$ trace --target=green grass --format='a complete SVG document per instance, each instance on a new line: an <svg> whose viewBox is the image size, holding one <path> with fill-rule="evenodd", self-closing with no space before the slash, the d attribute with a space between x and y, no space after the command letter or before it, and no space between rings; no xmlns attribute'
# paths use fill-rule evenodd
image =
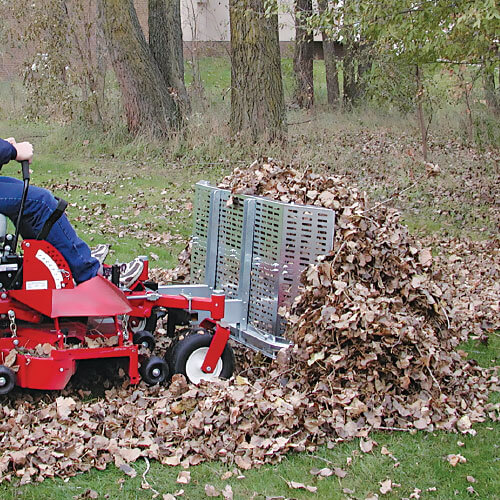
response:
<svg viewBox="0 0 500 500"><path fill-rule="evenodd" d="M229 58L225 57L202 57L199 61L199 66L204 88L209 93L210 97L218 102L225 101L229 104L231 81L231 70ZM326 103L326 93L325 70L324 61L320 60L315 60L313 64L313 71L316 84L315 91L315 96L317 104L322 104ZM291 99L295 88L295 81L293 71L293 60L290 58L283 58L281 63L283 84L285 99ZM186 69L185 74L185 81L188 88L193 84L193 63L188 59L185 64Z"/></svg>
<svg viewBox="0 0 500 500"><path fill-rule="evenodd" d="M125 143L113 138L99 142L91 132L77 128L63 128L41 124L25 126L14 122L0 122L0 135L29 133L34 136L37 158L33 166L33 183L51 188L76 206L69 207L69 215L81 236L90 244L112 242L115 252L110 259L127 260L138 254L155 253L162 267L175 265L176 257L191 232L191 214L186 205L192 196L194 183L202 178L216 182L231 169L232 161L223 161L207 166L206 158L190 151L176 158L163 156L171 145L149 145L141 141ZM380 433L372 436L379 444L370 455L360 452L358 439L329 449L325 445L315 451L289 454L280 463L245 472L245 478L221 480L222 473L233 468L216 462L191 467L192 482L184 487L184 499L205 498L204 484L212 484L220 490L229 483L237 499L277 496L304 499L366 498L370 493L379 493L380 482L388 478L401 486L382 498L406 498L418 487L423 498L448 499L472 498L466 487L472 486L482 500L500 498L498 473L500 426L496 423L486 422L475 427L477 435L473 437L447 433ZM82 494L89 488L108 498L132 499L152 497L152 491L141 489L142 473L147 469L144 460L132 465L139 475L133 480L112 466L105 471L94 470L67 480L56 479L33 485L0 484L1 499L26 498L66 499ZM153 462L146 477L152 487L161 493L173 493L182 487L174 482L180 470ZM436 222L429 216L436 201L427 191L425 185L405 199L409 207L420 200L427 211L421 212L419 222L426 232L441 231L446 218ZM493 333L488 346L472 340L463 347L483 366L497 365L500 346L498 333ZM335 166L346 170L361 157L356 148L356 125L342 135L345 163ZM310 468L342 467L348 472L344 480L333 476L320 481L309 473ZM151 237L168 232L174 238L167 244L146 246ZM286 480L319 487L317 493L289 489ZM445 459L446 455L461 453L468 461L453 468ZM300 154L304 155L322 133L318 132L301 146ZM395 468L393 459L379 452L385 445L400 464ZM360 180L374 175L367 163L366 172L357 171ZM384 197L388 192L388 186L381 182L377 196ZM4 174L16 175L16 163L4 168ZM398 180L404 186L409 180L402 172ZM324 143L329 150L335 150L335 144ZM466 476L473 476L478 482L469 483ZM117 151L114 158L110 154L113 144ZM493 394L491 401L499 402L498 394ZM465 220L463 224L473 227L473 221ZM84 136L91 142L83 146ZM352 465L347 466L347 459L352 459ZM452 204L447 197L443 204ZM487 168L484 175L493 173ZM457 183L449 182L450 189ZM458 441L465 443L461 448Z"/></svg>
<svg viewBox="0 0 500 500"><path fill-rule="evenodd" d="M206 93L205 102L198 103L184 136L160 143L131 138L121 124L104 133L77 123L67 126L45 123L27 123L20 119L0 120L0 137L13 136L31 141L35 146L33 182L51 189L72 203L67 212L78 232L90 245L105 242L114 244L110 262L127 260L139 254L155 254L159 261L151 266L172 267L191 230L191 213L189 207L195 182L202 179L217 182L236 165L247 165L263 153L303 167L310 165L319 172L342 174L367 191L374 200L381 200L410 185L423 170L418 151L418 132L411 118L367 108L347 114L324 112L321 108L326 99L323 62L315 61L317 88L316 108L307 112L288 110L289 134L286 144L240 144L232 139L226 125L229 99L230 67L226 58L203 58L200 63ZM499 499L499 425L488 421L475 427L477 436L466 436L444 433L385 433L372 436L379 444L370 455L360 453L358 440L328 448L324 445L315 451L287 455L281 463L245 472L245 478L223 481L220 475L233 468L214 462L191 468L192 482L184 488L184 498L205 498L204 487L208 482L220 489L230 483L238 499L281 495L288 498L365 498L371 493L379 493L380 482L388 478L402 486L382 498L407 498L416 488L422 490L421 498L459 498ZM436 178L423 180L391 203L403 210L403 220L413 233L491 238L498 234L495 206L498 169L495 155L462 148L460 141L449 128L443 127L431 146L432 161L440 165L442 174ZM68 480L56 479L33 485L0 484L0 499L33 498L67 499L93 489L102 497L131 499L152 497L152 491L141 489L141 476L147 467L143 460L133 465L139 475L133 480L112 466L105 471L94 470ZM159 493L173 493L182 487L174 482L181 468L164 467L153 461L146 478ZM472 340L462 347L483 366L498 365L499 334L494 332L488 346ZM319 481L308 472L312 467L335 466L345 468L349 474L343 479L332 477ZM284 88L288 101L293 93L292 63L289 58L283 61ZM286 482L291 480L319 487L316 494L289 489ZM466 456L467 463L452 467L444 458L451 453ZM392 459L379 452L384 444L400 463L396 469ZM17 176L16 163L5 166L2 174ZM0 97L20 90L0 84ZM154 239L169 234L171 238L167 243L157 243ZM495 404L500 400L497 392L490 398ZM473 476L478 482L468 483L467 476ZM192 82L187 64L187 84ZM466 492L473 485L477 495Z"/></svg>
<svg viewBox="0 0 500 500"><path fill-rule="evenodd" d="M365 498L371 493L379 493L380 482L389 479L400 486L382 498L393 499L407 497L417 488L422 491L422 498L437 499L471 499L466 487L473 486L479 498L493 500L500 497L500 481L498 473L500 426L486 423L476 426L477 436L465 436L447 433L377 433L370 436L379 444L368 454L361 452L358 439L337 445L330 449L324 446L313 452L292 453L283 458L281 463L243 472L244 478L232 477L224 481L221 476L235 467L215 462L190 467L191 481L189 485L176 485L176 478L182 467L167 467L153 461L146 478L150 485L161 494L174 493L182 488L185 492L182 498L191 499L205 498L204 488L207 483L214 486L220 491L229 483L236 499L261 498L268 496L280 496L304 499L313 498L322 499ZM111 465L106 471L94 470L67 480L58 479L47 480L42 483L20 487L4 484L0 485L1 499L8 500L17 498L30 499L49 498L54 500L71 498L91 489L99 493L99 498L122 499L152 498L152 491L141 488L146 465L144 461L133 464L138 476L132 479ZM309 473L312 468L337 467L344 469L348 473L342 480L334 475L321 480ZM317 494L287 487L287 482L293 481L318 487ZM446 459L446 455L460 453L468 462L452 467ZM394 458L380 452L384 445ZM472 476L477 482L469 483L466 476ZM345 494L344 489L351 490L353 494Z"/></svg>
<svg viewBox="0 0 500 500"><path fill-rule="evenodd" d="M68 216L74 223L76 229L91 246L103 242L111 243L114 251L110 258L123 261L144 253L157 255L161 266L175 267L178 254L190 237L192 225L190 204L194 185L197 181L206 179L214 181L221 176L220 169L213 169L209 172L200 167L191 166L188 176L182 168L167 167L160 164L136 164L130 161L97 162L93 164L70 161L61 161L50 157L37 162L33 182L49 188L69 202ZM167 245L153 242L159 238L169 240ZM60 179L68 179L70 190L62 183ZM111 170L113 175L107 179Z"/></svg>

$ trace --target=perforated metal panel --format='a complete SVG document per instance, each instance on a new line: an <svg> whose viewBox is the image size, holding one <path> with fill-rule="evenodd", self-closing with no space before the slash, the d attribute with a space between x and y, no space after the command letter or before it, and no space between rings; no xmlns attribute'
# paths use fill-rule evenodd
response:
<svg viewBox="0 0 500 500"><path fill-rule="evenodd" d="M258 198L256 204L255 230L253 245L253 256L251 274L251 287L248 320L251 325L274 335L282 335L286 326L279 314L279 307L289 306L298 293L301 272L320 255L325 255L332 249L334 213L330 210L313 207L291 205Z"/></svg>
<svg viewBox="0 0 500 500"><path fill-rule="evenodd" d="M205 270L207 254L207 245L209 226L210 210L211 196L212 190L208 188L202 189L198 185L195 192L194 209L194 224L192 240L191 269L191 280L195 283L205 283Z"/></svg>
<svg viewBox="0 0 500 500"><path fill-rule="evenodd" d="M196 185L191 281L206 284L211 288L223 290L227 298L239 300L241 304L241 319L233 329L245 333L249 331L262 333L266 338L272 337L276 339L282 336L286 325L279 314L280 307L290 305L298 292L301 272L320 255L326 254L333 248L334 212L323 208L282 203L260 197L241 195L231 195L229 191L218 189L203 182ZM248 336L241 336L238 340L248 343ZM259 347L264 352L268 353L265 348Z"/></svg>
<svg viewBox="0 0 500 500"><path fill-rule="evenodd" d="M282 271L281 252L283 213L283 206L269 201L259 199L256 203L256 210L254 226L253 256L250 277L251 284L250 289L250 297L248 313L248 323L261 330L272 334L276 333L279 302L278 298L280 275Z"/></svg>
<svg viewBox="0 0 500 500"><path fill-rule="evenodd" d="M236 298L238 295L239 279L242 251L242 231L244 211L244 206L243 201L239 198L233 199L231 204L228 206L229 192L223 191L220 198L219 213L219 218L216 273L215 287L219 289L223 289L227 298Z"/></svg>
<svg viewBox="0 0 500 500"><path fill-rule="evenodd" d="M314 207L286 205L284 209L284 224L285 232L281 241L281 261L284 263L282 277L280 284L280 302L290 304L298 293L299 282L297 278L306 266L316 261L318 256L327 254L333 249L333 236L334 214L332 210Z"/></svg>

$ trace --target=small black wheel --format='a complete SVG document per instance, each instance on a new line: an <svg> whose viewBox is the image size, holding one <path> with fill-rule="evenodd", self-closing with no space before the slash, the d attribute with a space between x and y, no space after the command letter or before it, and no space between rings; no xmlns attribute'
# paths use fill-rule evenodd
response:
<svg viewBox="0 0 500 500"><path fill-rule="evenodd" d="M142 362L139 370L142 379L149 385L154 385L159 384L163 382L168 378L169 374L169 370L168 365L165 360L157 356L153 356L149 358L145 358Z"/></svg>
<svg viewBox="0 0 500 500"><path fill-rule="evenodd" d="M200 326L196 326L191 328L190 327L189 335L195 334L199 334L201 335L211 333L205 328Z"/></svg>
<svg viewBox="0 0 500 500"><path fill-rule="evenodd" d="M0 364L0 395L5 395L9 393L14 387L16 382L16 374L10 368Z"/></svg>
<svg viewBox="0 0 500 500"><path fill-rule="evenodd" d="M131 332L135 334L135 333L143 331L148 331L154 333L156 329L158 319L157 314L154 310L149 318L131 317L129 321L129 328Z"/></svg>
<svg viewBox="0 0 500 500"><path fill-rule="evenodd" d="M214 368L211 373L206 373L200 370L212 340L213 336L209 334L192 334L187 336L176 344L175 348L171 352L172 356L171 365L173 373L180 373L186 376L189 381L196 384L203 380L210 380L216 378L230 378L233 373L235 365L234 353L230 345L226 345L222 354L217 364Z"/></svg>
<svg viewBox="0 0 500 500"><path fill-rule="evenodd" d="M133 343L140 346L147 348L152 351L155 346L155 340L153 335L150 331L142 330L144 331L139 331L133 334Z"/></svg>

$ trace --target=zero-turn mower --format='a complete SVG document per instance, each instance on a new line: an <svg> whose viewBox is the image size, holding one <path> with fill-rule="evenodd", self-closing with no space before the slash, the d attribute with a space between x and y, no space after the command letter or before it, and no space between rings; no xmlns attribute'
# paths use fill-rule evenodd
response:
<svg viewBox="0 0 500 500"><path fill-rule="evenodd" d="M131 384L137 384L141 379L151 385L167 381L173 373L182 373L192 382L218 377L229 378L234 370L234 355L227 341L231 332L223 320L225 312L225 293L214 291L204 297L163 293L156 284L148 280L148 261L144 258L144 270L132 289L121 289L119 285L120 266L110 266L110 280L100 275L80 284L75 284L69 266L59 251L45 240L52 226L64 211L65 202L61 201L54 215L50 217L36 239L24 239L17 252L22 218L30 180L29 163L22 162L24 188L14 234L6 234L6 218L0 214L0 395L8 394L16 385L25 388L59 390L64 388L76 370L79 360L121 358L128 359L128 374ZM167 334L174 338L177 324L188 324L192 310L204 311L204 318L192 333L173 343L165 358L143 354L142 346L153 352L155 345L154 332L158 318L168 313Z"/></svg>

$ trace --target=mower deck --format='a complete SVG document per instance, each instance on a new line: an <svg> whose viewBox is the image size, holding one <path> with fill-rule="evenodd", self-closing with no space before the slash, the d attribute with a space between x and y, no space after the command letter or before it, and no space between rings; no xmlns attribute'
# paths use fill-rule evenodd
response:
<svg viewBox="0 0 500 500"><path fill-rule="evenodd" d="M58 350L54 348L47 357L41 357L28 354L17 354L14 363L19 367L16 378L16 385L27 388L49 390L63 390L71 378L75 374L78 360L117 358L129 358L129 368L128 375L132 384L137 384L140 380L138 368L138 346L130 345L118 347L81 348ZM10 351L6 349L0 349L4 362Z"/></svg>

